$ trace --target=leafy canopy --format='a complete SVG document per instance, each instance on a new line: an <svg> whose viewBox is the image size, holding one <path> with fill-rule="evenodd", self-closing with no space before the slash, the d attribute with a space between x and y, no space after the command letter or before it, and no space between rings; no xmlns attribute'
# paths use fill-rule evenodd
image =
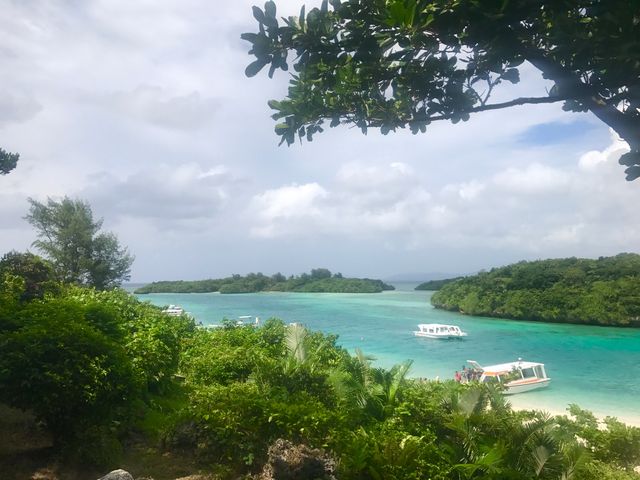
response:
<svg viewBox="0 0 640 480"><path fill-rule="evenodd" d="M0 175L6 175L16 167L19 159L19 153L12 153L0 148Z"/></svg>
<svg viewBox="0 0 640 480"><path fill-rule="evenodd" d="M39 239L32 244L54 264L61 281L78 284L92 286L98 289L109 289L117 286L130 278L130 268L134 258L125 247L121 247L116 236L109 232L101 232L102 220L94 220L89 203L64 197L60 202L50 199L45 204L29 198L31 206L29 213L25 218L37 230Z"/></svg>
<svg viewBox="0 0 640 480"><path fill-rule="evenodd" d="M277 19L275 2L267 1L264 10L254 6L253 13L259 25L258 33L243 33L242 38L252 43L251 52L257 59L246 68L246 76L254 76L268 64L270 78L277 69L288 70L291 52L294 68L286 100L268 102L276 112L272 117L280 122L274 127L282 142L293 143L297 137L311 141L328 119L332 128L340 124L353 124L365 132L373 126L384 134L407 126L413 133L424 132L433 121L467 121L473 113L519 105L562 102L566 111L590 111L614 130L630 145L631 151L620 158L629 181L640 177L640 4L639 0L573 0L533 2L528 0L323 0L320 7L306 13L304 5L298 17ZM526 60L555 84L545 96L518 98L497 104L489 101L495 89L505 82L519 82L519 68Z"/></svg>

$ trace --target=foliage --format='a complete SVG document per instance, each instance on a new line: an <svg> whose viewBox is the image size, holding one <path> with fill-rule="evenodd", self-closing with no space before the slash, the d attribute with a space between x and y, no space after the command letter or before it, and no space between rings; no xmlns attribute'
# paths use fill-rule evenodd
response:
<svg viewBox="0 0 640 480"><path fill-rule="evenodd" d="M140 386L124 349L111 338L94 328L85 320L83 307L65 299L56 299L44 302L35 300L18 313L22 327L14 331L8 331L0 333L0 398L9 405L32 410L48 427L59 444L66 438L73 439L91 425L107 425L126 416L140 394Z"/></svg>
<svg viewBox="0 0 640 480"><path fill-rule="evenodd" d="M148 401L150 392L168 395L177 369L183 343L195 330L194 320L187 317L170 317L161 313L160 309L140 302L122 290L101 291L69 285L48 292L41 298L35 297L19 301L25 281L21 276L5 274L4 279L15 283L19 288L9 295L0 294L0 401L17 408L32 410L51 432L57 447L65 451L67 456L90 462L110 462L121 450L118 437L129 429ZM29 259L36 266L43 259ZM21 272L31 276L31 269Z"/></svg>
<svg viewBox="0 0 640 480"><path fill-rule="evenodd" d="M635 180L640 174L640 65L637 61L640 26L637 3L626 0L613 0L605 3L586 0L555 2L451 0L323 0L320 8L313 8L307 14L304 5L298 17L277 19L275 2L267 1L263 10L254 6L253 13L259 28L258 33L243 33L242 38L252 44L250 52L257 58L245 70L246 76L254 76L268 64L270 78L277 69L288 70L291 54L293 71L286 100L269 102L277 121L275 132L290 145L297 137L311 141L315 133L322 132L325 119L333 126L352 123L366 133L369 128L379 128L382 134L408 127L413 133L424 132L433 121L467 121L473 113L521 105L562 102L566 111L590 111L629 143L632 150L619 160L627 167L627 180ZM521 65L527 60L555 84L546 96L518 98L498 103L489 103L490 96L501 83L519 83Z"/></svg>
<svg viewBox="0 0 640 480"><path fill-rule="evenodd" d="M344 278L341 273L332 274L328 269L312 269L311 274L304 273L299 276L292 276L287 279L284 275L278 273L269 277L259 273L250 273L245 276L235 275L221 279L212 279L197 281L160 281L149 284L135 290L135 294L160 293L201 293L218 291L225 294L238 293L250 293L264 291L349 293L377 293L387 290L391 290L395 288L379 280L350 278Z"/></svg>
<svg viewBox="0 0 640 480"><path fill-rule="evenodd" d="M601 424L592 413L582 409L576 405L570 405L569 411L571 418L566 417L560 422L565 435L580 437L595 459L604 464L617 466L631 471L640 464L640 428L627 426L614 418L608 416Z"/></svg>
<svg viewBox="0 0 640 480"><path fill-rule="evenodd" d="M24 289L20 297L21 301L28 301L37 298L43 298L46 292L54 292L59 290L59 286L56 280L53 267L49 262L31 253L21 253L13 251L4 255L0 260L0 277L7 275L12 275L17 276L24 280Z"/></svg>
<svg viewBox="0 0 640 480"><path fill-rule="evenodd" d="M109 232L100 232L103 220L94 220L89 203L64 197L60 202L50 199L44 204L33 199L29 199L31 205L29 213L25 218L37 229L39 239L32 244L47 256L53 264L61 281L91 286L102 290L117 287L121 282L130 279L130 268L134 259L125 248L121 247L115 235Z"/></svg>
<svg viewBox="0 0 640 480"><path fill-rule="evenodd" d="M619 326L640 326L640 254L620 254L614 257L601 257L596 260L572 258L517 263L461 279L446 285L432 296L431 301L434 306L473 315L541 321Z"/></svg>
<svg viewBox="0 0 640 480"><path fill-rule="evenodd" d="M640 431L608 418L600 429L592 415L574 407L571 417L554 417L538 412L514 412L498 390L478 383L430 382L408 378L411 361L386 369L373 364L374 359L359 351L352 355L337 344L337 337L269 319L260 327L227 324L223 329L197 329L189 316L171 317L121 290L103 291L70 285L44 295L20 301L24 278L6 273L0 299L0 402L34 411L54 434L58 445L69 459L112 465L122 448L121 436L134 430L136 443L145 434L151 442L160 442L169 457L191 455L207 469L214 469L226 479L258 471L267 459L267 447L277 439L305 446L304 450L321 449L338 462L338 478L351 479L516 479L633 479L631 468L640 461ZM615 276L615 261L602 268Z"/></svg>
<svg viewBox="0 0 640 480"><path fill-rule="evenodd" d="M415 290L419 290L434 291L441 289L443 286L461 279L465 277L456 277L454 278L445 279L437 280L432 280L424 282L415 287Z"/></svg>
<svg viewBox="0 0 640 480"><path fill-rule="evenodd" d="M5 175L12 171L12 170L16 168L19 157L19 153L12 153L0 148L0 175Z"/></svg>

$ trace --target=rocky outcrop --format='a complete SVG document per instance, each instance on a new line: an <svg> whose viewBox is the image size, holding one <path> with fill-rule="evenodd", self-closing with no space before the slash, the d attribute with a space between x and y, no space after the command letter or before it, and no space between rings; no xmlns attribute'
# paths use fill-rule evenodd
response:
<svg viewBox="0 0 640 480"><path fill-rule="evenodd" d="M298 480L302 479L317 480L335 480L336 463L333 458L320 449L314 449L304 445L296 445L286 440L278 439L268 449L268 459L261 473L253 477L257 480Z"/></svg>
<svg viewBox="0 0 640 480"><path fill-rule="evenodd" d="M131 474L125 470L119 469L110 472L104 476L99 478L98 480L134 480Z"/></svg>

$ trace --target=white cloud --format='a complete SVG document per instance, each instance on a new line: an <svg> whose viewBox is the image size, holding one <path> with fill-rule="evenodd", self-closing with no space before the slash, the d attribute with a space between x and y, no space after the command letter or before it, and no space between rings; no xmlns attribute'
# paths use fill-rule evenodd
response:
<svg viewBox="0 0 640 480"><path fill-rule="evenodd" d="M316 183L298 187L282 187L257 196L253 204L256 224L253 233L258 236L312 236L319 235L384 238L387 245L410 249L449 247L488 250L495 255L505 248L520 251L522 257L566 254L586 255L607 250L630 249L623 246L640 243L640 229L636 227L634 207L640 194L635 185L614 181L611 177L619 178L620 170L616 163L620 150L614 138L613 145L591 155L597 155L603 159L586 170L582 168L583 156L571 167L560 169L537 162L517 168L508 168L481 179L446 185L434 194L428 192L420 183L412 167L398 163L370 166L350 162L338 170L334 179L321 186ZM622 229L610 229L610 223L624 225Z"/></svg>
<svg viewBox="0 0 640 480"><path fill-rule="evenodd" d="M227 168L221 165L206 169L196 164L183 164L176 168L166 165L159 165L149 171L140 171L122 178L106 173L97 174L88 179L89 186L79 195L88 199L97 211L113 220L119 218L130 218L149 222L162 232L184 228L188 224L199 225L202 230L202 223L210 225L219 220L220 213L227 203L233 189L242 182L231 175Z"/></svg>
<svg viewBox="0 0 640 480"><path fill-rule="evenodd" d="M252 233L257 236L268 237L273 237L292 233L292 224L303 219L306 228L315 228L321 222L323 213L319 204L321 200L327 197L327 193L317 182L301 185L292 185L266 191L253 198L251 207L256 213L261 224L251 229Z"/></svg>
<svg viewBox="0 0 640 480"><path fill-rule="evenodd" d="M596 170L602 163L614 161L622 155L630 150L628 144L624 141L611 129L610 132L612 143L604 151L592 150L587 152L581 156L578 163L580 168L586 170Z"/></svg>
<svg viewBox="0 0 640 480"><path fill-rule="evenodd" d="M495 175L493 179L494 184L505 190L519 193L530 194L536 194L548 192L560 189L567 186L569 182L569 175L564 171L550 166L537 163L534 163L524 168L510 168Z"/></svg>

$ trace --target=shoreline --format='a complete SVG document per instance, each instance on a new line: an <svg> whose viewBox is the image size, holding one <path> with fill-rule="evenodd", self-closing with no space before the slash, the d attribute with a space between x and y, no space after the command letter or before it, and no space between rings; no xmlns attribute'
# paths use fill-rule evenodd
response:
<svg viewBox="0 0 640 480"><path fill-rule="evenodd" d="M555 416L571 416L567 410L568 406L563 410L555 406L541 405L531 399L513 396L508 396L507 400L511 405L512 409L517 411L532 410L543 411ZM624 414L620 415L607 413L582 407L584 410L591 411L601 424L606 417L612 417L629 426L640 427L640 414L636 415L630 414Z"/></svg>

